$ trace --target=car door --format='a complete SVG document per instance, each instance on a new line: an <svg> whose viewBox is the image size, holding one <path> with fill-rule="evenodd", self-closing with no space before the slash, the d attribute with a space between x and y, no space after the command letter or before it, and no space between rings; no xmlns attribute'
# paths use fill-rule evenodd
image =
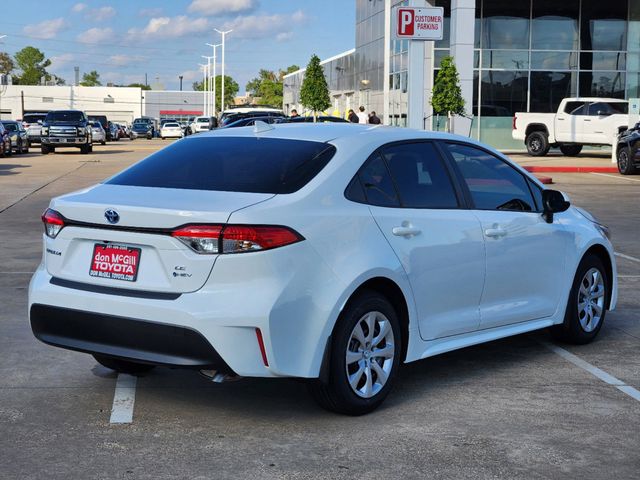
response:
<svg viewBox="0 0 640 480"><path fill-rule="evenodd" d="M562 292L567 290L562 282L565 265L565 252L568 245L567 234L559 222L549 224L541 217L541 190L537 185L503 159L478 147L467 144L446 142L446 147L465 186L473 206L473 211L480 221L485 239L486 261L486 275L480 308L480 325L483 329L552 316L558 307Z"/></svg>
<svg viewBox="0 0 640 480"><path fill-rule="evenodd" d="M479 222L472 211L462 208L462 190L452 182L451 171L432 142L417 142L389 144L375 153L363 167L358 176L372 214L383 234L393 249L407 274L413 293L422 338L426 340L473 331L479 326L479 306L485 274L484 243Z"/></svg>
<svg viewBox="0 0 640 480"><path fill-rule="evenodd" d="M582 142L582 133L584 126L584 120L586 117L586 103L579 101L574 101L566 103L563 111L556 114L554 122L555 138L556 142Z"/></svg>

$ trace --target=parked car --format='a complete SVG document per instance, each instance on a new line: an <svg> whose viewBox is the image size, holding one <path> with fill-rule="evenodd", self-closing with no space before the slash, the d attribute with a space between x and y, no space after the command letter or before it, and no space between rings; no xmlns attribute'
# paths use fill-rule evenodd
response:
<svg viewBox="0 0 640 480"><path fill-rule="evenodd" d="M316 123L350 123L345 119L340 117L332 116L327 116L323 115L317 117ZM313 123L314 121L313 116L309 116L305 117L301 116L297 116L299 117L288 118L288 123Z"/></svg>
<svg viewBox="0 0 640 480"><path fill-rule="evenodd" d="M620 132L626 130L629 123L628 112L628 101L619 99L599 98L564 98L560 104L557 113L516 113L513 119L512 137L516 140L523 140L530 156L545 156L551 147L559 147L563 155L574 156L580 153L584 145L614 145Z"/></svg>
<svg viewBox="0 0 640 480"><path fill-rule="evenodd" d="M397 378L400 365L459 348L549 327L559 339L582 344L594 340L617 299L616 261L607 228L585 211L571 206L566 195L546 188L533 176L495 150L467 137L405 129L340 124L276 125L266 132L247 128L225 129L188 137L163 149L100 184L53 199L43 216L45 254L30 283L28 308L34 336L52 345L93 354L99 363L122 372L144 372L158 364L197 369L219 382L233 376L306 379L320 404L331 410L354 415L368 413L381 404Z"/></svg>
<svg viewBox="0 0 640 480"><path fill-rule="evenodd" d="M11 147L15 153L21 154L22 153L28 153L30 146L26 131L23 127L21 122L15 121L9 121L3 120L2 123L5 129L9 134L11 142Z"/></svg>
<svg viewBox="0 0 640 480"><path fill-rule="evenodd" d="M160 128L160 136L162 140L169 138L183 138L184 135L180 126L178 122L167 122Z"/></svg>
<svg viewBox="0 0 640 480"><path fill-rule="evenodd" d="M49 112L42 124L41 143L41 153L46 154L54 152L57 147L78 147L84 155L92 152L92 131L91 124L84 112L77 110L60 110Z"/></svg>
<svg viewBox="0 0 640 480"><path fill-rule="evenodd" d="M154 133L153 132L153 127L151 123L145 122L138 122L134 121L131 128L132 132L134 132L137 137L143 137L149 140L153 138Z"/></svg>
<svg viewBox="0 0 640 480"><path fill-rule="evenodd" d="M23 117L22 122L23 126L27 132L27 138L30 145L37 143L37 144L41 143L41 127L42 123L46 117L47 113L26 113Z"/></svg>
<svg viewBox="0 0 640 480"><path fill-rule="evenodd" d="M159 130L158 123L157 119L150 117L145 116L134 119L133 124L139 123L137 124L144 123L149 127L147 128L151 133L151 138L155 137Z"/></svg>
<svg viewBox="0 0 640 480"><path fill-rule="evenodd" d="M211 130L218 127L218 120L214 117L197 117L192 125L192 129L193 133L198 133Z"/></svg>
<svg viewBox="0 0 640 480"><path fill-rule="evenodd" d="M4 126L2 122L0 122L0 157L11 156L12 154L11 139L9 133Z"/></svg>
<svg viewBox="0 0 640 480"><path fill-rule="evenodd" d="M97 121L91 121L92 139L93 143L99 143L105 146L106 142L106 133L102 126L101 122Z"/></svg>
<svg viewBox="0 0 640 480"><path fill-rule="evenodd" d="M235 121L245 118L252 117L264 117L269 116L284 117L284 113L282 109L264 106L254 106L248 107L235 107L225 110L220 117L220 126L224 126Z"/></svg>
<svg viewBox="0 0 640 480"><path fill-rule="evenodd" d="M634 127L624 131L619 136L617 146L617 163L618 171L624 175L640 174L640 123L637 123Z"/></svg>
<svg viewBox="0 0 640 480"><path fill-rule="evenodd" d="M110 123L106 115L88 115L89 120L93 122L94 121L98 121L101 125L105 133L106 137L106 141L110 141L112 140L110 130Z"/></svg>
<svg viewBox="0 0 640 480"><path fill-rule="evenodd" d="M234 121L235 122L228 123L224 126L219 128L232 128L248 126L253 126L257 120L263 122L270 124L277 123L287 123L288 119L285 117L268 116L270 117L249 117Z"/></svg>

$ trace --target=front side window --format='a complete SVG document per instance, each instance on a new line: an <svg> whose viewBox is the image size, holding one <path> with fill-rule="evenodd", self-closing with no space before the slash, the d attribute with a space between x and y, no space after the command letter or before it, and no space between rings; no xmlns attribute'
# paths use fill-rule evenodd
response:
<svg viewBox="0 0 640 480"><path fill-rule="evenodd" d="M392 145L384 148L382 152L396 186L402 207L409 208L458 208L458 201L452 183L439 155L431 143L420 142Z"/></svg>
<svg viewBox="0 0 640 480"><path fill-rule="evenodd" d="M483 210L523 211L527 212L536 211L536 206L524 176L504 161L482 150L469 145L447 143L446 145L467 186L476 209Z"/></svg>

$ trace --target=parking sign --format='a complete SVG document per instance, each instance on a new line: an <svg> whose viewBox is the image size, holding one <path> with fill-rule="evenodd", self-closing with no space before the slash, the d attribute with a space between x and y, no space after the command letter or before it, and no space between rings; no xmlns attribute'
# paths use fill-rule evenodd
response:
<svg viewBox="0 0 640 480"><path fill-rule="evenodd" d="M423 40L443 40L443 29L444 11L443 7L418 8L410 7L399 7L395 9L395 32L396 38L402 39Z"/></svg>

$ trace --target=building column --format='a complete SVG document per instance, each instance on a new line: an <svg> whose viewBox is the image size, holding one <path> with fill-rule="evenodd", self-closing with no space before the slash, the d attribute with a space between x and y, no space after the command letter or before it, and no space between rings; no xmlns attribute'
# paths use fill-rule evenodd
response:
<svg viewBox="0 0 640 480"><path fill-rule="evenodd" d="M473 104L473 72L475 33L475 8L476 0L452 0L451 5L450 36L450 49L451 55L454 59L459 75L462 94L465 104L465 110L467 115L471 115ZM464 121L454 122L454 133L458 133L464 135L469 135L469 127L468 122Z"/></svg>

